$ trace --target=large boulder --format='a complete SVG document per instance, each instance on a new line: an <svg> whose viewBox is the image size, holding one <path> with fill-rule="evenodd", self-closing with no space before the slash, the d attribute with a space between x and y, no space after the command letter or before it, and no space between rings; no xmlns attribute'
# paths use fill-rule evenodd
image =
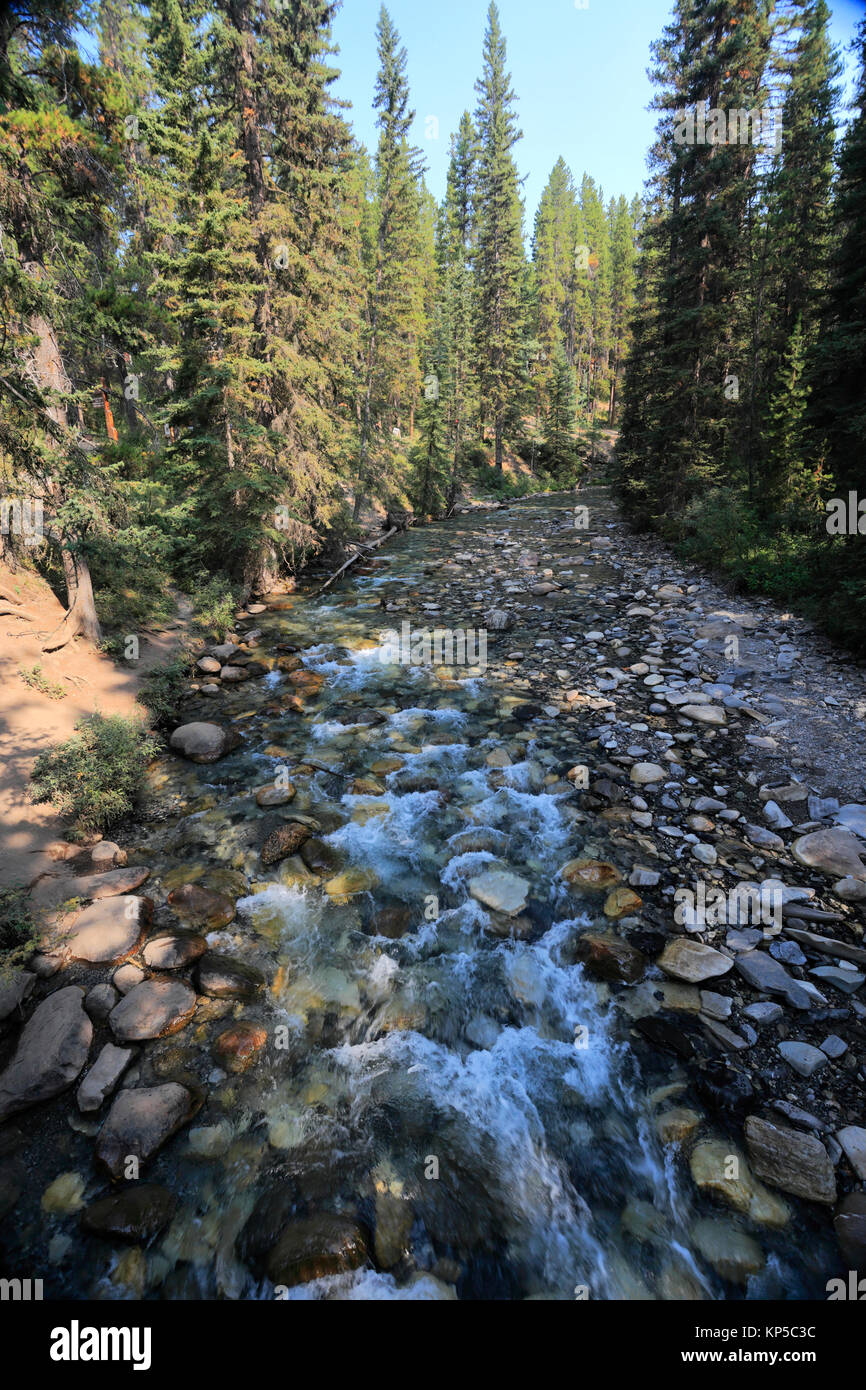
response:
<svg viewBox="0 0 866 1390"><path fill-rule="evenodd" d="M15 1113L59 1094L76 1080L87 1060L93 1033L93 1024L83 1008L84 991L75 985L54 992L38 1006L23 1030L13 1058L0 1077L0 1122Z"/></svg>
<svg viewBox="0 0 866 1390"><path fill-rule="evenodd" d="M748 1117L745 1123L745 1138L752 1165L757 1174L772 1185L801 1198L820 1203L833 1205L836 1200L836 1184L833 1164L823 1143L813 1135L780 1126L754 1115Z"/></svg>
<svg viewBox="0 0 866 1390"><path fill-rule="evenodd" d="M122 1042L141 1041L173 1034L183 1028L193 1015L197 1001L195 992L180 980L148 979L134 987L115 1007L109 1016L109 1023L116 1037Z"/></svg>
<svg viewBox="0 0 866 1390"><path fill-rule="evenodd" d="M239 740L236 734L214 723L196 722L180 726L172 734L170 740L171 748L194 763L203 764L215 763L238 745Z"/></svg>
<svg viewBox="0 0 866 1390"><path fill-rule="evenodd" d="M13 970L0 975L0 1022L10 1016L28 996L36 982L36 974L23 970Z"/></svg>
<svg viewBox="0 0 866 1390"><path fill-rule="evenodd" d="M74 878L52 877L40 880L32 890L31 898L39 908L51 911L68 901L78 900L89 902L135 893L149 878L151 870L140 866L131 866Z"/></svg>
<svg viewBox="0 0 866 1390"><path fill-rule="evenodd" d="M121 963L135 953L152 918L154 904L147 898L125 895L96 901L77 918L61 946L71 959L91 963Z"/></svg>
<svg viewBox="0 0 866 1390"><path fill-rule="evenodd" d="M196 1107L193 1094L185 1087L173 1081L156 1087L123 1089L113 1103L99 1136L96 1149L96 1159L113 1179L124 1175L126 1160L130 1157L138 1158L140 1164L146 1163L192 1115Z"/></svg>
<svg viewBox="0 0 866 1390"><path fill-rule="evenodd" d="M802 865L837 879L848 877L861 880L866 879L866 865L862 858L866 853L866 847L851 830L843 826L837 826L805 835L796 840L790 848L794 858Z"/></svg>
<svg viewBox="0 0 866 1390"><path fill-rule="evenodd" d="M351 1271L364 1265L368 1259L367 1243L363 1233L349 1218L327 1214L322 1214L291 1222L267 1258L267 1272L274 1285L289 1287L338 1273Z"/></svg>

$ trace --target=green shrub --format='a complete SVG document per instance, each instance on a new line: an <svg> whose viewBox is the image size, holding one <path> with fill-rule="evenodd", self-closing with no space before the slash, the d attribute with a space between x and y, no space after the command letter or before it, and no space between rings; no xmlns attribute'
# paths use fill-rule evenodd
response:
<svg viewBox="0 0 866 1390"><path fill-rule="evenodd" d="M192 667L192 656L185 650L174 655L161 665L152 669L145 678L137 698L150 714L153 725L160 727L174 721L181 698L186 690Z"/></svg>
<svg viewBox="0 0 866 1390"><path fill-rule="evenodd" d="M104 831L130 813L141 790L147 765L157 755L159 744L137 720L116 716L105 717L97 713L80 722L75 735L65 743L44 752L37 759L32 776L30 794L33 801L51 803L60 814L76 818L80 831Z"/></svg>
<svg viewBox="0 0 866 1390"><path fill-rule="evenodd" d="M190 595L196 622L218 641L222 643L233 626L235 612L239 601L240 590L221 575L208 576L202 572Z"/></svg>
<svg viewBox="0 0 866 1390"><path fill-rule="evenodd" d="M0 980L8 972L24 964L38 948L40 935L39 927L34 919L26 888L20 886L0 887Z"/></svg>
<svg viewBox="0 0 866 1390"><path fill-rule="evenodd" d="M68 692L63 684L50 681L45 675L40 664L36 663L32 668L19 668L19 674L22 680L30 687L46 695L53 700L61 700L65 698Z"/></svg>

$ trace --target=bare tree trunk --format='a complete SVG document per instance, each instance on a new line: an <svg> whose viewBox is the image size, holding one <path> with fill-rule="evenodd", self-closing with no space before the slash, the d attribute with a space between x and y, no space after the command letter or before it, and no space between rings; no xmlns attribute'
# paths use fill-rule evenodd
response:
<svg viewBox="0 0 866 1390"><path fill-rule="evenodd" d="M47 653L60 650L79 635L96 644L101 640L102 634L96 610L89 567L84 559L74 553L61 541L61 555L66 583L68 610L59 628L43 645L42 650Z"/></svg>

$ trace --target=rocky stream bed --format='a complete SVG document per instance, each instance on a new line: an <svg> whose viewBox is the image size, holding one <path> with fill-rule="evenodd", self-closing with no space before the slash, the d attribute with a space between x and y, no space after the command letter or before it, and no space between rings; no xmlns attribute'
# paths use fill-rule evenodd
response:
<svg viewBox="0 0 866 1390"><path fill-rule="evenodd" d="M866 1264L866 783L864 671L771 602L737 599L623 526L603 488L472 511L405 536L321 597L310 584L249 606L224 645L203 652L169 750L152 768L142 818L111 842L74 854L68 845L31 892L51 923L43 952L0 986L0 1252L4 1274L43 1279L47 1298L705 1299L824 1298L827 1281ZM403 626L488 633L475 667L399 664L384 635Z"/></svg>

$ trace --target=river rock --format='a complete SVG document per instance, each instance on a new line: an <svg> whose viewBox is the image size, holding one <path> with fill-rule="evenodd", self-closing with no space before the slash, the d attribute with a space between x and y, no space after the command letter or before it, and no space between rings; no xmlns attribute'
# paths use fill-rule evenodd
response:
<svg viewBox="0 0 866 1390"><path fill-rule="evenodd" d="M747 1118L745 1124L745 1138L752 1166L759 1177L788 1193L817 1203L834 1204L836 1199L836 1185L833 1165L825 1147L816 1137L797 1130L785 1128L753 1115Z"/></svg>
<svg viewBox="0 0 866 1390"><path fill-rule="evenodd" d="M657 963L662 970L672 977L692 983L699 983L707 979L719 977L727 973L732 968L733 960L711 947L702 943L683 937L669 941Z"/></svg>
<svg viewBox="0 0 866 1390"><path fill-rule="evenodd" d="M114 1089L133 1056L131 1049L117 1047L111 1043L106 1043L79 1086L77 1094L79 1109L85 1113L98 1110L106 1098Z"/></svg>
<svg viewBox="0 0 866 1390"><path fill-rule="evenodd" d="M88 902L135 893L150 877L150 869L132 866L120 868L101 873L72 878L54 877L42 879L34 888L31 895L35 905L48 911L58 908L61 904L73 900ZM68 930L69 923L64 921L60 923L61 930Z"/></svg>
<svg viewBox="0 0 866 1390"><path fill-rule="evenodd" d="M795 859L805 867L813 869L837 879L847 877L862 880L866 879L866 866L861 857L866 851L862 842L847 827L834 827L808 834L797 839L791 846L791 851Z"/></svg>
<svg viewBox="0 0 866 1390"><path fill-rule="evenodd" d="M92 1019L99 1022L105 1021L118 1001L118 993L111 983L105 982L92 987L86 995L84 1003L85 1010Z"/></svg>
<svg viewBox="0 0 866 1390"><path fill-rule="evenodd" d="M86 1062L93 1034L93 1024L83 1008L84 991L75 985L57 990L39 1004L21 1033L14 1056L0 1077L0 1123L9 1116L61 1093L75 1081Z"/></svg>
<svg viewBox="0 0 866 1390"><path fill-rule="evenodd" d="M200 764L212 764L224 757L240 741L237 737L217 724L204 722L196 722L180 726L171 734L170 747L192 762Z"/></svg>
<svg viewBox="0 0 866 1390"><path fill-rule="evenodd" d="M255 798L258 805L264 808L273 808L282 806L291 802L296 797L296 788L293 784L289 783L284 786L267 785L257 790Z"/></svg>
<svg viewBox="0 0 866 1390"><path fill-rule="evenodd" d="M812 1007L813 999L800 983L792 978L781 963L764 951L754 950L746 953L737 955L735 965L737 972L754 988L763 992L781 995L795 1008L805 1011Z"/></svg>
<svg viewBox="0 0 866 1390"><path fill-rule="evenodd" d="M630 773L630 780L635 785L640 786L662 782L666 780L668 774L665 768L658 764L649 762L640 762L632 766Z"/></svg>
<svg viewBox="0 0 866 1390"><path fill-rule="evenodd" d="M208 949L204 937L190 933L177 933L155 937L147 942L142 953L145 964L152 970L168 971L181 969L199 958Z"/></svg>
<svg viewBox="0 0 866 1390"><path fill-rule="evenodd" d="M126 963L113 972L112 985L121 995L126 995L146 978L145 972L137 965L130 963Z"/></svg>
<svg viewBox="0 0 866 1390"><path fill-rule="evenodd" d="M375 1204L375 1218L374 1249L377 1263L381 1269L393 1269L408 1251L411 1231L414 1221L413 1205L402 1196L388 1191L382 1191L377 1188Z"/></svg>
<svg viewBox="0 0 866 1390"><path fill-rule="evenodd" d="M827 965L813 968L809 973L816 978L847 994L852 994L858 991L866 979L862 973L852 969L845 969L840 966Z"/></svg>
<svg viewBox="0 0 866 1390"><path fill-rule="evenodd" d="M860 1180L866 1182L866 1128L855 1126L850 1126L838 1131L836 1137L844 1152L846 1157Z"/></svg>
<svg viewBox="0 0 866 1390"><path fill-rule="evenodd" d="M231 898L195 883L187 883L173 890L168 896L167 903L174 913L189 927L210 931L220 931L234 920L236 914L235 903Z"/></svg>
<svg viewBox="0 0 866 1390"><path fill-rule="evenodd" d="M564 865L560 872L562 876L572 889L583 892L608 892L621 881L622 876L615 866L607 862L588 859L575 859Z"/></svg>
<svg viewBox="0 0 866 1390"><path fill-rule="evenodd" d="M193 1093L178 1083L170 1082L155 1087L123 1089L114 1101L98 1138L95 1155L97 1161L114 1178L122 1177L127 1158L133 1156L145 1164L192 1115L194 1108Z"/></svg>
<svg viewBox="0 0 866 1390"><path fill-rule="evenodd" d="M701 1123L701 1117L696 1111L687 1107L678 1107L658 1115L656 1122L656 1129L660 1142L665 1146L682 1143L692 1135L699 1127Z"/></svg>
<svg viewBox="0 0 866 1390"><path fill-rule="evenodd" d="M214 1055L227 1071L237 1074L243 1073L251 1066L267 1043L268 1037L267 1031L263 1026L240 1022L221 1033L216 1039L214 1045Z"/></svg>
<svg viewBox="0 0 866 1390"><path fill-rule="evenodd" d="M111 1242L120 1241L146 1245L158 1235L173 1218L176 1207L176 1198L168 1189L157 1184L137 1183L119 1192L111 1194L93 1203L81 1214L81 1226L86 1233Z"/></svg>
<svg viewBox="0 0 866 1390"><path fill-rule="evenodd" d="M718 726L726 724L726 715L723 708L709 704L688 704L680 708L679 713L690 720L711 725Z"/></svg>
<svg viewBox="0 0 866 1390"><path fill-rule="evenodd" d="M807 1043L799 1041L785 1041L779 1044L779 1051L789 1065L800 1075L807 1078L826 1065L829 1059L821 1050Z"/></svg>
<svg viewBox="0 0 866 1390"><path fill-rule="evenodd" d="M859 1271L866 1270L866 1192L854 1191L844 1197L834 1216L834 1229L840 1250L848 1266Z"/></svg>
<svg viewBox="0 0 866 1390"><path fill-rule="evenodd" d="M840 824L848 828L861 838L866 839L866 805L857 803L851 803L841 806L834 818Z"/></svg>
<svg viewBox="0 0 866 1390"><path fill-rule="evenodd" d="M745 1157L729 1141L708 1139L699 1143L693 1151L690 1160L690 1170L696 1186L719 1197L733 1208L758 1223L775 1228L783 1227L790 1220L790 1212L786 1204L769 1191L751 1172Z"/></svg>
<svg viewBox="0 0 866 1390"><path fill-rule="evenodd" d="M150 899L132 896L118 896L95 902L76 919L64 943L63 949L71 959L92 963L121 963L135 953L153 916L153 904Z"/></svg>
<svg viewBox="0 0 866 1390"><path fill-rule="evenodd" d="M291 1222L269 1254L266 1267L268 1276L275 1286L291 1287L331 1275L351 1271L364 1265L369 1257L364 1232L348 1218L324 1213Z"/></svg>
<svg viewBox="0 0 866 1390"><path fill-rule="evenodd" d="M504 913L508 916L516 916L525 907L530 884L510 871L491 869L470 880L468 886L470 894L478 901L492 910Z"/></svg>
<svg viewBox="0 0 866 1390"><path fill-rule="evenodd" d="M485 627L490 631L495 632L502 632L511 630L514 626L514 619L512 615L505 610L497 609L489 611L484 618Z"/></svg>
<svg viewBox="0 0 866 1390"><path fill-rule="evenodd" d="M181 1030L193 1015L197 1003L195 992L180 980L167 980L149 979L133 988L112 1011L108 1021L116 1037L122 1041L138 1041L171 1035Z"/></svg>
<svg viewBox="0 0 866 1390"><path fill-rule="evenodd" d="M296 853L311 836L311 832L308 827L297 822L293 822L276 830L269 836L261 850L261 862L264 867L271 867Z"/></svg>
<svg viewBox="0 0 866 1390"><path fill-rule="evenodd" d="M108 841L101 841L92 847L90 853L91 863L95 872L101 872L126 865L127 859L126 851L122 850L116 843Z"/></svg>
<svg viewBox="0 0 866 1390"><path fill-rule="evenodd" d="M702 1218L694 1223L691 1229L691 1239L698 1252L720 1277L732 1283L744 1286L750 1277L761 1272L765 1265L765 1257L760 1247L754 1239L728 1221L715 1218Z"/></svg>
<svg viewBox="0 0 866 1390"><path fill-rule="evenodd" d="M198 962L196 968L196 979L199 992L213 998L251 999L266 983L260 971L239 961L216 953L208 952Z"/></svg>
<svg viewBox="0 0 866 1390"><path fill-rule="evenodd" d="M0 973L0 1021L5 1020L20 1006L29 995L35 985L37 977L31 972L23 970L10 970L7 974Z"/></svg>
<svg viewBox="0 0 866 1390"><path fill-rule="evenodd" d="M638 913L642 906L642 899L628 887L621 885L616 888L610 893L605 901L603 910L606 917L616 920Z"/></svg>
<svg viewBox="0 0 866 1390"><path fill-rule="evenodd" d="M641 979L646 967L646 960L640 951L624 939L611 933L583 932L577 941L575 948L576 959L584 963L590 974L605 980L616 980L633 983Z"/></svg>

